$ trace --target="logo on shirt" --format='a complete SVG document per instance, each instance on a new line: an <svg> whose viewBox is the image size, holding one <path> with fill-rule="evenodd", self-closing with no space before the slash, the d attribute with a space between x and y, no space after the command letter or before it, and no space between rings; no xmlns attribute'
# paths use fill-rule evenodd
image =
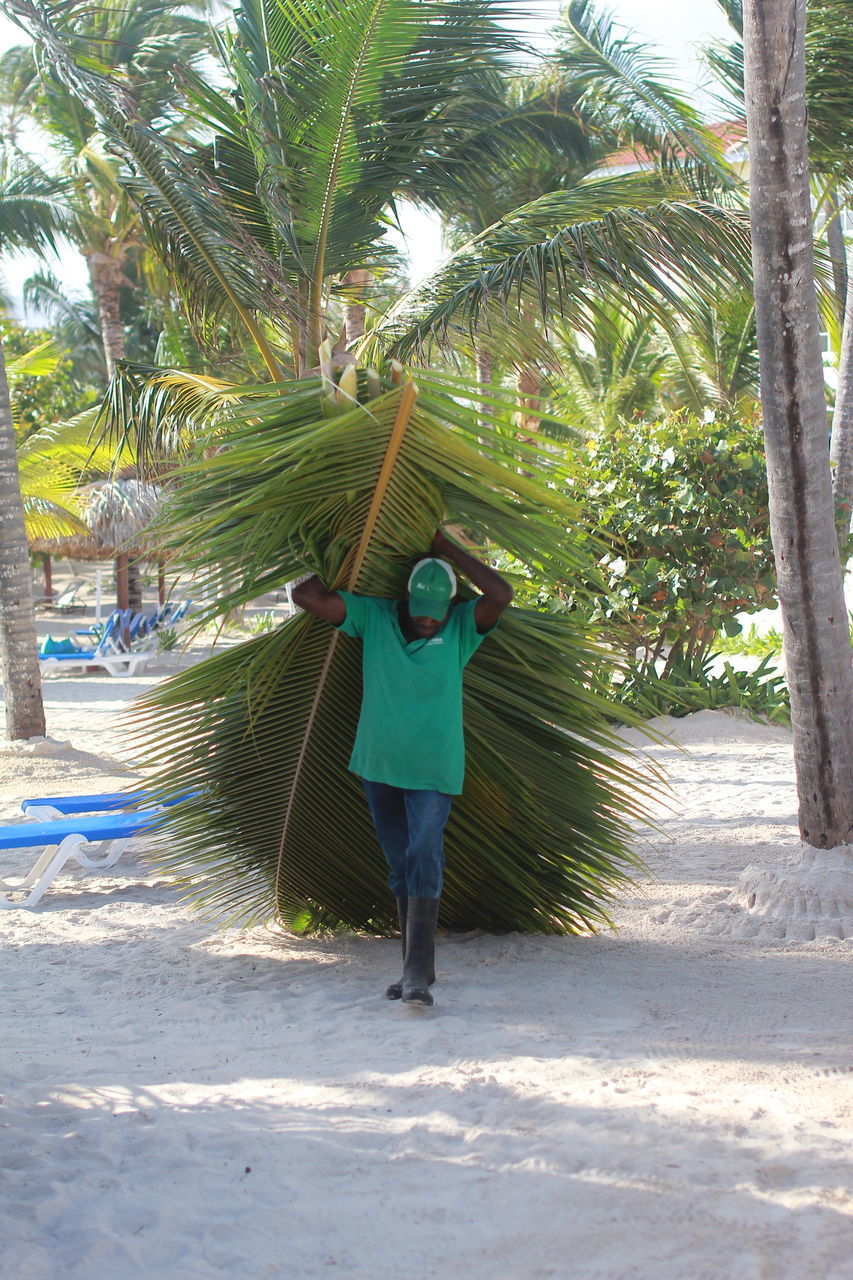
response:
<svg viewBox="0 0 853 1280"><path fill-rule="evenodd" d="M427 642L427 647L444 644L444 637L435 637Z"/></svg>

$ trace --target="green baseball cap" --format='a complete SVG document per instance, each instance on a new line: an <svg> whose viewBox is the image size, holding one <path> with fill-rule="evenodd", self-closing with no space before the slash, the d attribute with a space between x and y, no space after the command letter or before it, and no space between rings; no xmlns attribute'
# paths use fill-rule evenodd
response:
<svg viewBox="0 0 853 1280"><path fill-rule="evenodd" d="M442 621L446 615L456 592L456 578L454 572L446 562L437 558L424 558L416 564L409 578L407 586L409 616L414 617L427 617Z"/></svg>

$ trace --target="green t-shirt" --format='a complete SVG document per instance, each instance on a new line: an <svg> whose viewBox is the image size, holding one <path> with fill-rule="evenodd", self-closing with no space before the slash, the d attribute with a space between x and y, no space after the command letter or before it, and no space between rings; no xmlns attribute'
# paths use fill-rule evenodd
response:
<svg viewBox="0 0 853 1280"><path fill-rule="evenodd" d="M462 718L462 670L488 632L478 633L474 619L475 599L454 605L446 622L434 637L407 642L400 627L396 600L340 592L348 613L339 630L363 641L363 699L356 737L349 768L362 778L404 789L435 790L454 795L462 792L464 769L464 744Z"/></svg>

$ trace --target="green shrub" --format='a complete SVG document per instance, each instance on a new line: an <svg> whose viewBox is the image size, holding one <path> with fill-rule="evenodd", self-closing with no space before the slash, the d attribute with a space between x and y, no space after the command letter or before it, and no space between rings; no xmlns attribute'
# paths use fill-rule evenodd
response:
<svg viewBox="0 0 853 1280"><path fill-rule="evenodd" d="M727 661L721 674L711 675L712 657L707 657L699 663L682 661L669 664L666 674L659 673L655 667L636 663L627 667L622 674L624 678L613 684L612 699L648 718L664 715L681 717L700 710L738 708L753 718L790 725L790 701L785 677L770 668L774 656L768 653L753 671L736 670Z"/></svg>
<svg viewBox="0 0 853 1280"><path fill-rule="evenodd" d="M656 423L630 422L592 441L568 462L570 491L583 503L591 529L605 544L599 563L602 581L591 585L590 622L600 636L632 662L651 668L663 658L665 677L680 664L700 667L720 632L734 637L742 628L735 615L764 609L774 603L775 578L770 539L763 443L759 422L720 420L705 422L680 411Z"/></svg>
<svg viewBox="0 0 853 1280"><path fill-rule="evenodd" d="M782 653L783 639L781 631L776 628L771 628L764 632L759 633L755 624L751 624L747 631L735 636L719 637L714 647L716 653L721 653L760 656L768 655L776 656Z"/></svg>

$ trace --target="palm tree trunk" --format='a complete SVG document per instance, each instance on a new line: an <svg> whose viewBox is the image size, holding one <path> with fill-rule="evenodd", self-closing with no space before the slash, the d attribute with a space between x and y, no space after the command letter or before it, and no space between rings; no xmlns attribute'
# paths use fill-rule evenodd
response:
<svg viewBox="0 0 853 1280"><path fill-rule="evenodd" d="M356 300L346 301L344 308L345 338L347 347L351 347L353 343L363 336L365 329L366 309L363 299L370 276L370 272L366 269L353 269L346 274L346 284L352 290Z"/></svg>
<svg viewBox="0 0 853 1280"><path fill-rule="evenodd" d="M0 671L5 692L6 729L11 740L45 736L46 728L42 696L31 582L12 413L2 347L0 343L0 513Z"/></svg>
<svg viewBox="0 0 853 1280"><path fill-rule="evenodd" d="M826 429L826 408L814 281L805 96L805 0L746 0L743 7L747 121L749 144L753 263L772 536L783 616L785 653L791 697L801 836L806 844L822 849L846 845L853 837L853 672L835 529Z"/></svg>
<svg viewBox="0 0 853 1280"><path fill-rule="evenodd" d="M833 465L832 482L835 507L836 531L840 549L849 538L853 505L853 270L847 270L847 290L835 406L832 424L830 459Z"/></svg>
<svg viewBox="0 0 853 1280"><path fill-rule="evenodd" d="M540 396L542 381L539 370L534 366L523 365L518 371L516 384L518 403L516 417L519 439L530 440L532 435L539 430L541 419L541 405Z"/></svg>
<svg viewBox="0 0 853 1280"><path fill-rule="evenodd" d="M124 278L122 261L100 252L91 252L86 256L91 285L98 311L100 329L108 375L111 380L114 376L117 361L123 358L125 350L124 330L120 315L120 293Z"/></svg>
<svg viewBox="0 0 853 1280"><path fill-rule="evenodd" d="M116 602L118 610L125 611L129 608L129 592L128 557L126 553L120 553L115 560L115 570Z"/></svg>
<svg viewBox="0 0 853 1280"><path fill-rule="evenodd" d="M128 607L135 612L141 612L143 603L143 591L142 576L138 561L128 559Z"/></svg>
<svg viewBox="0 0 853 1280"><path fill-rule="evenodd" d="M837 190L834 186L827 191L827 242L832 266L834 287L840 319L843 323L846 312L849 282L847 260Z"/></svg>

